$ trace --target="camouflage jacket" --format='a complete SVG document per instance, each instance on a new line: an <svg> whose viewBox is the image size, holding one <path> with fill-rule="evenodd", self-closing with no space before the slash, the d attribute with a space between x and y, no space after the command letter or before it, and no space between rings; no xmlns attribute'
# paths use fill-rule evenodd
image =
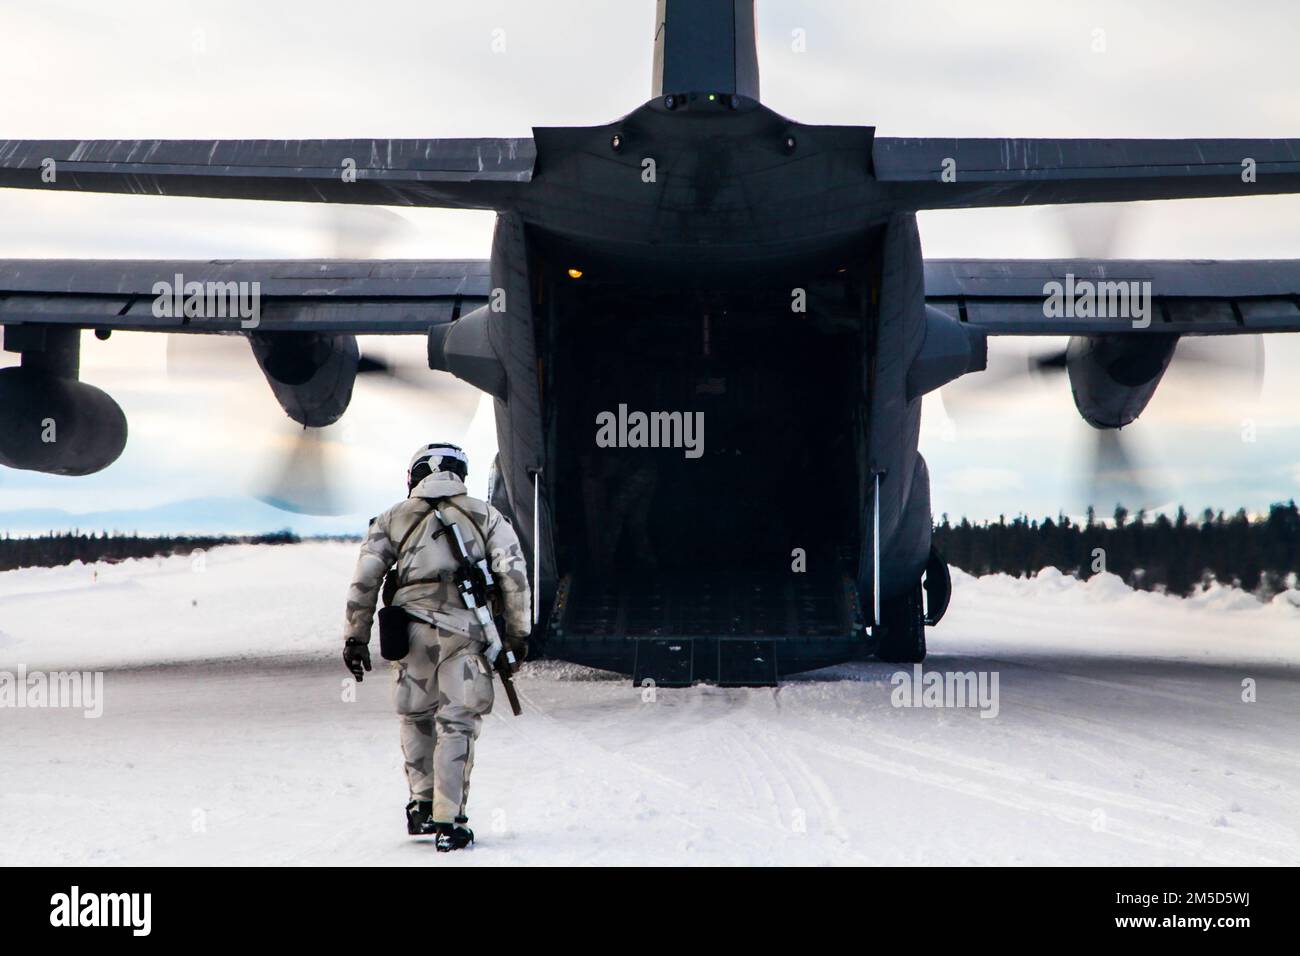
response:
<svg viewBox="0 0 1300 956"><path fill-rule="evenodd" d="M506 637L522 637L530 633L531 599L525 559L517 537L508 520L488 504L468 496L462 481L450 472L435 472L416 485L408 498L372 520L361 550L348 594L345 637L368 642L380 592L387 572L394 567L398 587L391 601L425 622L468 635L473 621L452 581L458 563L448 535L433 536L443 527L426 499L447 499L436 506L446 520L457 523L472 560L487 556L497 584L498 613L504 618Z"/></svg>

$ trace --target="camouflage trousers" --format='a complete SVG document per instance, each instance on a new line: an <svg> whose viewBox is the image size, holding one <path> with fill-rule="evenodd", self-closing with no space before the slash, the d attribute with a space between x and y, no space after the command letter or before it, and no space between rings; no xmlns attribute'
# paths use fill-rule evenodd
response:
<svg viewBox="0 0 1300 956"><path fill-rule="evenodd" d="M409 625L410 651L397 665L393 693L395 707L401 719L401 741L411 800L433 801L433 819L438 822L452 822L464 816L474 758L474 745L480 731L483 716L490 713L494 696L492 673L482 653L487 643L477 633L464 634L414 621ZM475 623L472 632L482 632Z"/></svg>

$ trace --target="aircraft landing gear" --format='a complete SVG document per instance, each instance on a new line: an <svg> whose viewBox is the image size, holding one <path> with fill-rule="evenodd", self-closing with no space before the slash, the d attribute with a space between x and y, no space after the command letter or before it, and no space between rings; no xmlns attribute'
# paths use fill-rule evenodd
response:
<svg viewBox="0 0 1300 956"><path fill-rule="evenodd" d="M881 623L872 631L876 641L875 656L880 660L893 663L918 663L923 661L927 653L925 631L926 626L935 626L945 614L951 595L951 576L947 563L936 549L932 548L922 578L907 595L883 601L881 605Z"/></svg>
<svg viewBox="0 0 1300 956"><path fill-rule="evenodd" d="M941 554L933 546L924 571L923 587L925 592L925 623L929 626L937 625L946 612L951 598L952 582L949 567Z"/></svg>
<svg viewBox="0 0 1300 956"><path fill-rule="evenodd" d="M925 624L925 611L921 585L918 581L914 588L903 596L883 601L881 605L881 622L872 630L875 641L875 656L880 660L892 663L918 663L924 660L926 653Z"/></svg>

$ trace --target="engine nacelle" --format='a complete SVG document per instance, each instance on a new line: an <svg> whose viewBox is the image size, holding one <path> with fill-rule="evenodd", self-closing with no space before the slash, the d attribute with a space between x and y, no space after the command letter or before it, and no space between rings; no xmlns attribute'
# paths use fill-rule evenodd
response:
<svg viewBox="0 0 1300 956"><path fill-rule="evenodd" d="M965 324L932 306L927 306L924 340L908 371L906 382L908 400L913 399L937 389L967 373L981 371L987 367L987 338L982 330Z"/></svg>
<svg viewBox="0 0 1300 956"><path fill-rule="evenodd" d="M507 378L505 369L492 348L488 334L492 315L487 306L481 306L451 323L432 327L429 332L427 346L428 365L431 369L449 372L458 378L499 399L504 399L507 394Z"/></svg>
<svg viewBox="0 0 1300 956"><path fill-rule="evenodd" d="M274 333L251 333L249 338L253 353L279 404L293 421L308 427L325 427L338 421L349 406L360 360L360 351L353 335L335 335L307 332L278 332Z"/></svg>
<svg viewBox="0 0 1300 956"><path fill-rule="evenodd" d="M1150 401L1172 358L1177 344L1178 335L1149 334L1121 336L1077 336L1070 339L1066 354L1066 364L1075 404L1082 417L1095 428L1112 429L1124 427L1136 420Z"/></svg>
<svg viewBox="0 0 1300 956"><path fill-rule="evenodd" d="M0 368L0 464L13 468L61 475L80 476L95 473L111 465L121 455L127 440L127 419L121 408L107 393L93 386L41 369L22 367Z"/></svg>

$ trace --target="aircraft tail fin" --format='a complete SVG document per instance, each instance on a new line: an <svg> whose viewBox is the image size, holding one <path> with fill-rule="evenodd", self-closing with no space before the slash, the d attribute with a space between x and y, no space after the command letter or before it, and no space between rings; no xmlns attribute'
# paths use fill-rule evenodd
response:
<svg viewBox="0 0 1300 956"><path fill-rule="evenodd" d="M756 45L755 0L658 0L652 93L655 97L671 93L707 93L736 94L759 100L759 75Z"/></svg>

